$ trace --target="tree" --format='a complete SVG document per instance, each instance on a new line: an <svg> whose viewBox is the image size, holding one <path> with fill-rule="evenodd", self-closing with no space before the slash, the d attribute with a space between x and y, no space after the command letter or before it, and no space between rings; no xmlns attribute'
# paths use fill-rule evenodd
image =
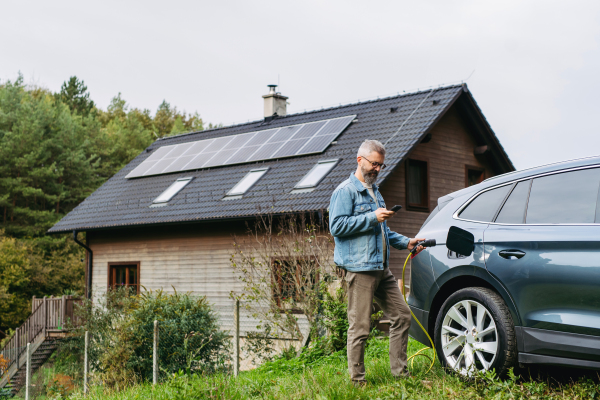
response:
<svg viewBox="0 0 600 400"><path fill-rule="evenodd" d="M178 134L204 130L203 121L197 112L188 116L186 112L180 113L176 107L171 108L170 104L163 100L156 113L154 119L154 126L159 137L170 136Z"/></svg>
<svg viewBox="0 0 600 400"><path fill-rule="evenodd" d="M113 98L106 111L96 109L84 83L74 76L63 84L60 93L52 93L46 89L26 87L20 75L14 82L8 81L0 85L0 186L0 241L0 263L9 258L6 252L28 256L9 268L0 266L0 330L17 327L28 316L31 296L60 295L66 290L77 291L83 288L83 251L68 235L47 236L46 231L152 143L156 137L202 129L202 120L197 113L190 115L182 114L163 101L154 118L148 109L130 108L120 93Z"/></svg>
<svg viewBox="0 0 600 400"><path fill-rule="evenodd" d="M104 179L108 179L138 155L154 141L154 128L152 118L149 110L130 109L127 103L119 94L112 99L106 111L98 111L98 119L102 125L100 133L95 143L95 153L99 155L101 161L98 172Z"/></svg>
<svg viewBox="0 0 600 400"><path fill-rule="evenodd" d="M72 112L82 116L88 116L94 107L94 103L91 99L83 80L80 81L76 76L72 76L68 81L65 81L61 87L61 91L57 96L59 100L66 104Z"/></svg>
<svg viewBox="0 0 600 400"><path fill-rule="evenodd" d="M98 134L100 126L92 116L84 118L73 115L65 104L59 101L45 89L26 90L20 78L13 83L9 81L0 88L0 157L3 161L0 166L0 205L2 226L9 235L17 237L34 237L42 235L67 212L73 208L89 195L102 182L95 172L100 162L89 144Z"/></svg>
<svg viewBox="0 0 600 400"><path fill-rule="evenodd" d="M0 237L0 327L5 328L14 328L28 310L29 306L27 299L23 301L21 293L26 292L26 289L30 282L31 267L30 256L31 249L11 238Z"/></svg>
<svg viewBox="0 0 600 400"><path fill-rule="evenodd" d="M174 111L171 109L170 104L164 100L158 108L154 118L154 125L157 131L158 136L162 137L166 136L172 132L174 124Z"/></svg>
<svg viewBox="0 0 600 400"><path fill-rule="evenodd" d="M62 294L66 291L72 292L82 292L84 276L82 260L83 252L79 247L71 241L63 244L57 249L45 252L36 240L28 239L17 239L8 237L0 230L0 340L3 336L1 333L17 327L28 316L31 309L31 299L34 295L39 297Z"/></svg>

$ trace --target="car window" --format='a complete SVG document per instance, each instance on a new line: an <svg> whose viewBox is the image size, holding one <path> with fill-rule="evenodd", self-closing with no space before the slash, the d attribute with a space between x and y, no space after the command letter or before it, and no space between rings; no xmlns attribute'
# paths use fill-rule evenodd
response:
<svg viewBox="0 0 600 400"><path fill-rule="evenodd" d="M513 185L506 185L501 187L484 192L475 198L459 215L460 218L477 221L486 222L490 222L493 218L498 208Z"/></svg>
<svg viewBox="0 0 600 400"><path fill-rule="evenodd" d="M526 214L526 224L549 223L594 223L600 179L600 169L596 168L550 175L534 179L532 183Z"/></svg>
<svg viewBox="0 0 600 400"><path fill-rule="evenodd" d="M513 190L503 206L495 222L499 223L514 224L520 224L524 223L525 211L531 180L519 182Z"/></svg>

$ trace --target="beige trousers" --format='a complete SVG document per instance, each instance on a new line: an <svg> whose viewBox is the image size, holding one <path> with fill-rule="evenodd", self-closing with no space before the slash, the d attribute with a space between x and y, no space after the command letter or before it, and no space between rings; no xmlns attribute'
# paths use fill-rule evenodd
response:
<svg viewBox="0 0 600 400"><path fill-rule="evenodd" d="M408 374L407 365L407 356L408 332L411 321L410 309L405 302L396 280L388 268L381 271L354 272L346 272L346 279L348 287L348 314L349 326L347 338L347 345L348 365L350 376L353 381L363 381L365 377L364 356L365 344L370 331L373 298L391 320L390 331L390 347L389 352L391 372L395 376L399 377Z"/></svg>

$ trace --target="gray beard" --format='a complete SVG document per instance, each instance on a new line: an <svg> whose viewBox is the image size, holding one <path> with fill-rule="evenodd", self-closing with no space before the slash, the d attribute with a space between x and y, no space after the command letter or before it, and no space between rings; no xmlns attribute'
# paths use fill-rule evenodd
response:
<svg viewBox="0 0 600 400"><path fill-rule="evenodd" d="M376 170L366 171L361 165L361 172L365 181L366 185L372 186L377 180L378 173Z"/></svg>

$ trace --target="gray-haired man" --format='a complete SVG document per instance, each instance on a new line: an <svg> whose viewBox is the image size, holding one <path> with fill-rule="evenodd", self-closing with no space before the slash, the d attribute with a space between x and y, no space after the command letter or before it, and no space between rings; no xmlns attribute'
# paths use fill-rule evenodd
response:
<svg viewBox="0 0 600 400"><path fill-rule="evenodd" d="M407 376L407 355L408 331L411 320L410 311L404 300L397 283L388 266L390 245L398 250L407 249L412 250L416 244L424 239L410 239L390 230L385 221L392 217L395 213L386 209L385 203L375 184L379 171L384 168L385 148L381 143L375 140L364 140L357 153L357 169L350 177L339 185L332 195L329 209L330 229L335 241L334 262L341 268L346 269L346 279L348 286L348 312L349 326L347 342L348 366L351 379L356 383L365 383L364 353L365 343L370 331L371 314L373 298L377 302L391 321L390 332L390 364L392 374L397 377ZM423 249L420 245L417 252Z"/></svg>

